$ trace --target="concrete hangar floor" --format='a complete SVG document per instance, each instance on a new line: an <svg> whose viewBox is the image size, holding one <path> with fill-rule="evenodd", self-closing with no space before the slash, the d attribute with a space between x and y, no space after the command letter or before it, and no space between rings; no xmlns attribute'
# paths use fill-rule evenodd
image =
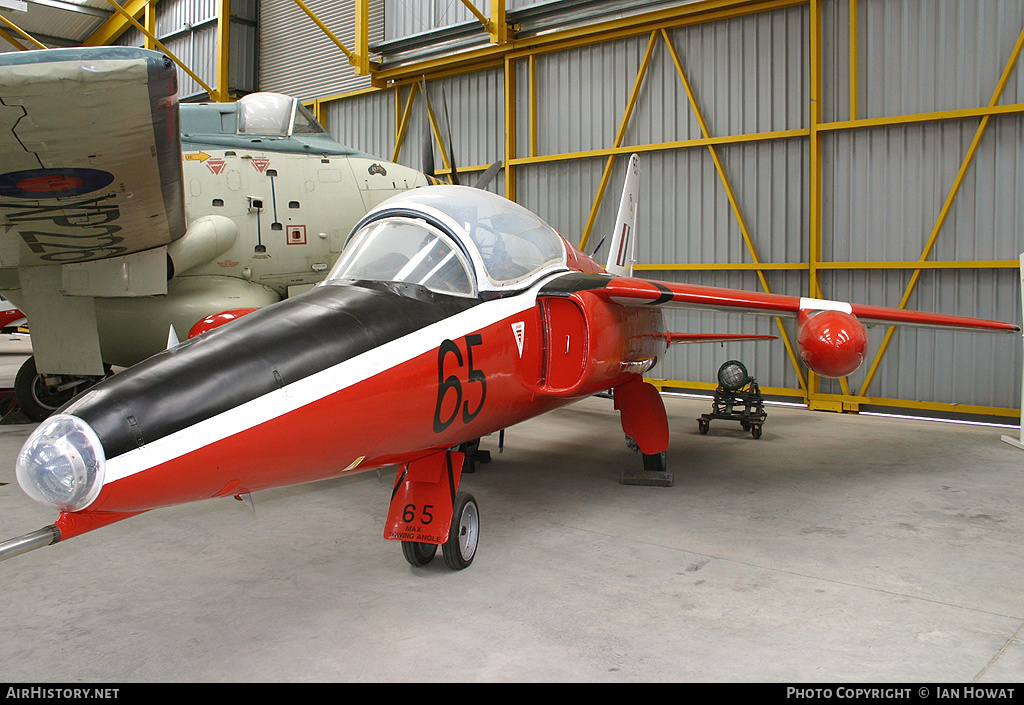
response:
<svg viewBox="0 0 1024 705"><path fill-rule="evenodd" d="M3 681L39 683L110 682L423 681L960 682L1020 682L1024 671L1024 515L1024 453L999 439L1008 429L815 412L773 405L758 441L733 422L713 421L708 435L699 435L695 418L710 410L710 400L667 396L672 436L668 467L676 479L672 488L622 485L621 473L640 459L626 448L611 400L596 397L508 430L502 454L493 435L482 444L494 457L462 482L480 501L482 536L475 563L461 573L448 570L439 556L423 569L407 564L398 545L381 538L393 477L390 471L255 494L255 514L231 498L151 512L0 563L0 660ZM32 425L0 425L0 539L20 535L52 523L55 513L27 499L14 480L14 459Z"/></svg>

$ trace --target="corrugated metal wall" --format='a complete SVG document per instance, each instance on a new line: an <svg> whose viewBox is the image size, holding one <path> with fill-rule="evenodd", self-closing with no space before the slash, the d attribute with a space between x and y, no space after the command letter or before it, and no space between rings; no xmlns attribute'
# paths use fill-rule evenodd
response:
<svg viewBox="0 0 1024 705"><path fill-rule="evenodd" d="M920 259L982 119L972 118L830 132L823 137L823 181L822 258L827 261L914 261ZM1024 4L1018 0L949 1L891 0L858 3L858 118L881 118L988 105L1024 25ZM872 396L1019 408L1020 340L946 332L899 330L868 392ZM1024 250L1024 119L1019 113L992 117L937 237L930 259L940 261L1012 260ZM907 307L1020 321L1019 272L1013 269L966 268L925 271L910 297ZM842 121L850 118L849 2L824 3L823 120ZM898 303L908 288L911 270L839 271L823 279L827 295L881 304ZM1024 74L1019 59L998 105L1010 105L1024 100ZM853 387L860 388L867 366L850 380ZM871 331L872 349L877 350L883 331Z"/></svg>
<svg viewBox="0 0 1024 705"><path fill-rule="evenodd" d="M211 87L216 87L217 30L217 0L164 0L157 5L156 37L180 60ZM232 16L229 43L229 87L244 93L257 91L257 29L259 6L258 0L231 0ZM205 89L186 73L178 68L179 96L182 100L207 97ZM116 40L116 44L124 46L144 46L144 37L136 28L130 28Z"/></svg>
<svg viewBox="0 0 1024 705"><path fill-rule="evenodd" d="M389 41L460 24L478 22L472 13L460 0L379 0L387 19L383 28L383 40ZM506 10L510 11L526 7L552 4L550 0L506 0ZM474 6L485 16L490 15L490 0L472 0ZM581 4L578 0L572 0L574 5Z"/></svg>
<svg viewBox="0 0 1024 705"><path fill-rule="evenodd" d="M669 33L712 135L740 135L799 128L807 126L807 9L798 7L677 29ZM645 263L720 263L753 262L707 147L643 152L638 232L638 259ZM596 149L612 146L650 38L645 35L536 57L538 156ZM766 262L807 261L807 140L781 139L718 147L718 151L761 259ZM523 167L517 171L518 201L540 213L574 242L580 241L607 160L600 158ZM697 139L703 135L664 40L658 37L623 143L637 145ZM762 386L799 387L795 372L780 343L742 343L727 346L679 346L650 374L664 379L712 381L718 366L731 356L749 361ZM668 316L676 330L778 334L773 319L671 311ZM755 272L710 272L650 271L642 275L663 279L760 290ZM587 245L588 255L612 228L626 159L619 159ZM773 272L767 275L773 292L806 295L806 272ZM519 116L528 115L526 90L519 92ZM517 149L520 156L530 153L526 136L521 134ZM524 60L516 85L526 86L527 76ZM607 256L605 246L596 251L600 262Z"/></svg>
<svg viewBox="0 0 1024 705"><path fill-rule="evenodd" d="M477 167L463 175L462 184L475 184L481 167L503 159L504 150L503 71L495 69L479 73L428 81L427 92L437 119L442 126L450 125L451 142L445 134L446 147L457 168ZM383 158L395 157L396 108L393 90L358 95L326 104L326 123L332 134L343 144ZM421 89L417 87L406 135L396 158L398 162L422 169L428 164L423 155L428 143L432 162L438 171L444 168L442 155L433 132L429 132L426 110L422 97ZM491 191L504 193L504 177L500 174L486 187ZM401 89L400 98L403 110L411 89L407 86Z"/></svg>
<svg viewBox="0 0 1024 705"><path fill-rule="evenodd" d="M405 37L438 28L445 27L475 20L471 12L460 2L438 2L434 0L420 0L414 3L407 0L384 0L386 20L384 30L385 41ZM489 13L489 8L483 8L484 15Z"/></svg>
<svg viewBox="0 0 1024 705"><path fill-rule="evenodd" d="M369 76L358 76L344 53L292 0L262 0L261 9L259 80L260 90L283 92L305 101L352 91L370 86ZM354 46L355 8L354 0L306 0L305 4L339 39L351 51ZM380 36L384 6L379 2L370 2L371 40Z"/></svg>
<svg viewBox="0 0 1024 705"><path fill-rule="evenodd" d="M640 146L643 181L639 217L641 263L663 267L640 272L649 277L761 290L751 248L764 265L764 280L774 292L808 296L817 226L812 220L811 43L812 2L668 30L712 137L748 137L715 147L727 182L735 196L735 210L707 145L649 148L645 145L698 139L702 134L663 37L659 34L622 144ZM912 263L921 257L982 119L939 115L925 121L899 122L895 116L986 107L1024 26L1024 0L821 0L821 130L816 133L821 155L820 283L825 297L896 307L912 282ZM529 51L514 62L516 135L515 197L579 243L607 160L573 153L612 147L650 37L644 35L535 54L536 150L530 145ZM924 270L908 301L909 308L1021 321L1018 270L1005 265L1024 249L1024 117L1020 111L992 116L929 257L942 266ZM903 330L897 331L869 387L862 388L870 363L848 380L851 393L865 397L1019 410L1021 357L1019 337ZM480 165L504 157L505 75L497 69L429 81L432 101L447 98L459 163ZM746 361L762 387L800 391L800 378L781 341L725 346L679 346L650 374L665 379L711 383L719 364L732 356ZM393 90L327 103L329 127L342 141L383 156L392 155L396 120ZM670 320L680 330L779 334L774 319L676 312ZM625 159L620 158L585 249L592 251L613 221ZM1024 71L1018 61L998 105L1024 102ZM851 84L851 8L856 8L856 101ZM389 14L387 36L414 29L414 19ZM406 138L399 160L420 167L420 149ZM822 380L821 392L843 394L840 383ZM886 330L869 330L873 355ZM853 118L881 118L883 124L846 123ZM566 155L544 163L523 158ZM408 135L421 135L415 114ZM748 246L736 209L751 239Z"/></svg>

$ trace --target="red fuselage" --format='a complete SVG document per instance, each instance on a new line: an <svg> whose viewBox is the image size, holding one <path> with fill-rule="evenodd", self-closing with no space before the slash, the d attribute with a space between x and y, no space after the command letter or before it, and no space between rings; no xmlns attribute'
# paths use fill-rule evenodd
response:
<svg viewBox="0 0 1024 705"><path fill-rule="evenodd" d="M617 386L645 372L666 351L667 339L659 309L621 306L592 290L573 291L572 278L594 276L565 271L525 292L454 308L418 291L358 282L322 285L307 295L254 313L121 373L69 410L92 425L106 450L106 479L98 496L86 509L62 515L64 538L97 522L158 507L312 481L405 462L478 438L588 395ZM390 320L407 317L410 325L370 333L380 344L343 350L326 365L319 359L318 336L329 335L344 341L375 327L367 311L379 311ZM265 381L263 392L213 401L223 390L252 384L257 377ZM288 347L291 360L309 353L309 365L293 371L268 355ZM426 314L420 326L415 320L434 306L445 310ZM288 343L258 345L275 336Z"/></svg>

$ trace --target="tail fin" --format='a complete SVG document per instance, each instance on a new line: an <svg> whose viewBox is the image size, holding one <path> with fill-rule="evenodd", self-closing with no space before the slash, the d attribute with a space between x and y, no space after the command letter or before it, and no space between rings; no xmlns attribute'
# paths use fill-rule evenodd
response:
<svg viewBox="0 0 1024 705"><path fill-rule="evenodd" d="M606 270L610 273L621 276L631 276L635 259L635 228L639 181L639 156L633 153L630 158L615 226L610 244Z"/></svg>

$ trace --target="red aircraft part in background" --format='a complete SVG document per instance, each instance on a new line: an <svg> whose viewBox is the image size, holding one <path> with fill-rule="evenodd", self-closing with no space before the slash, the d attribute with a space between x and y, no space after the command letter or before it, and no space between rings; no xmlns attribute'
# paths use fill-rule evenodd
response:
<svg viewBox="0 0 1024 705"><path fill-rule="evenodd" d="M19 325L27 325L27 319L25 314L8 301L4 299L0 299L0 330Z"/></svg>
<svg viewBox="0 0 1024 705"><path fill-rule="evenodd" d="M188 332L188 338L191 339L211 330L257 310L256 308L248 307L242 308L232 309L207 316L196 322Z"/></svg>
<svg viewBox="0 0 1024 705"><path fill-rule="evenodd" d="M847 374L862 360L866 342L860 320L1005 332L1020 330L1006 323L761 293L645 280L631 277L635 157L610 249L616 256L605 271L528 210L484 190L447 186L426 187L395 197L370 212L357 226L327 281L304 294L247 314L186 341L100 383L39 426L18 457L17 476L27 494L62 511L54 525L0 545L0 560L151 509L213 497L244 496L262 489L318 480L390 465L398 466L384 537L402 542L404 557L415 566L431 561L439 544L448 566L459 570L473 562L479 533L479 509L471 495L458 491L464 464L483 436L597 392L612 390L624 431L642 451L645 471L662 472L669 439L666 410L656 389L642 378L672 344L771 337L675 333L665 330L662 307L706 308L797 317L802 358L818 374Z"/></svg>

